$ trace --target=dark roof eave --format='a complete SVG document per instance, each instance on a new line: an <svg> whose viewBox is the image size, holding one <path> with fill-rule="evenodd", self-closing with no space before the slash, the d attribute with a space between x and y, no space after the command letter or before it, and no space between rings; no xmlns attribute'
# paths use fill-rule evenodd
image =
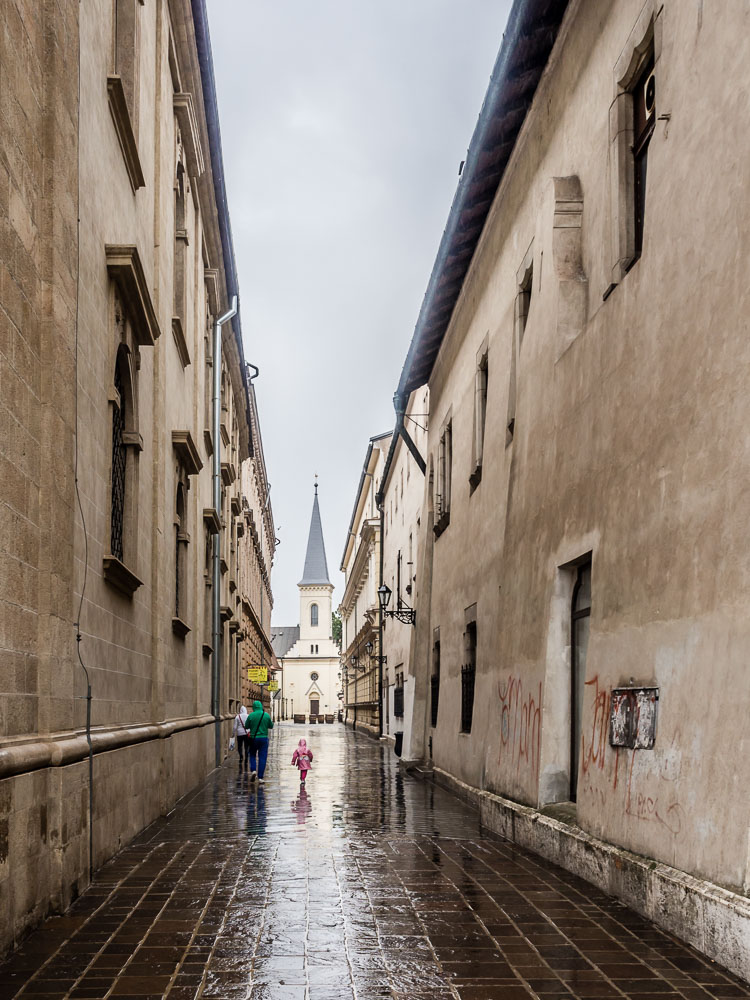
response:
<svg viewBox="0 0 750 1000"><path fill-rule="evenodd" d="M397 395L407 395L428 381L497 191L557 37L569 0L514 0L503 39L467 155L398 384Z"/></svg>

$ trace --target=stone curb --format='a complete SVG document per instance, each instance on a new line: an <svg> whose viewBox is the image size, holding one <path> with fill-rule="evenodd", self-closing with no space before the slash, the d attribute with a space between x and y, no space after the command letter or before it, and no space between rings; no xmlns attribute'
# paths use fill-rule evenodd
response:
<svg viewBox="0 0 750 1000"><path fill-rule="evenodd" d="M500 836L533 852L591 883L737 975L750 982L750 899L706 880L700 879L652 859L632 853L596 838L585 832L529 807L467 784L440 769L419 767L409 770L442 786L479 812L480 825Z"/></svg>

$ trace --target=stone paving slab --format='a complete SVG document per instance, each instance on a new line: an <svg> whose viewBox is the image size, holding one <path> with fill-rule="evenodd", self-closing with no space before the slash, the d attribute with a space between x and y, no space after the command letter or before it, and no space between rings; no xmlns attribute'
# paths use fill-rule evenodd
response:
<svg viewBox="0 0 750 1000"><path fill-rule="evenodd" d="M49 1000L110 997L119 1000L407 1000L622 1000L732 1000L750 997L750 987L595 888L546 861L478 829L477 815L448 792L399 773L390 749L343 728L278 725L274 731L266 785L259 786L233 757L168 817L153 824L97 874L94 884L64 916L48 919L0 969L0 999ZM304 790L289 763L294 745L303 734L315 752L315 767Z"/></svg>

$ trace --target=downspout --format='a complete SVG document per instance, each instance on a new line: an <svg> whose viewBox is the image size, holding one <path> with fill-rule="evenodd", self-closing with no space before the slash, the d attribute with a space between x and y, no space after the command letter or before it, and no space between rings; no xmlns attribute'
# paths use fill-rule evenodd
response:
<svg viewBox="0 0 750 1000"><path fill-rule="evenodd" d="M222 750L220 704L220 686L222 653L221 644L220 599L220 566L222 533L220 528L213 547L212 570L212 711L215 721L215 766L219 767L222 760ZM221 391L221 332L223 325L237 315L237 296L233 295L230 309L217 319L214 329L213 358L213 409L212 418L213 455L212 496L214 509L221 520L221 440L220 429Z"/></svg>

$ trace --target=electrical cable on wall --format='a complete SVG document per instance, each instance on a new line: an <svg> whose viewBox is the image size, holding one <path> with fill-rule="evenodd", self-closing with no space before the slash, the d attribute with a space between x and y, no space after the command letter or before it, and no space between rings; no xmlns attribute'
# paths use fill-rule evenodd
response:
<svg viewBox="0 0 750 1000"><path fill-rule="evenodd" d="M88 746L89 772L89 882L93 881L93 751L91 737L91 707L92 697L89 671L84 663L81 651L81 617L87 582L88 564L88 534L79 486L78 471L79 456L78 405L78 389L79 385L78 368L80 292L80 200L81 185L80 164L80 127L77 138L77 195L76 286L74 354L75 381L74 392L74 480L77 502L83 531L84 545L84 572L78 610L75 623L77 650L79 663L85 674L87 688L86 737ZM78 114L80 118L81 74L81 55L79 38L78 53Z"/></svg>

